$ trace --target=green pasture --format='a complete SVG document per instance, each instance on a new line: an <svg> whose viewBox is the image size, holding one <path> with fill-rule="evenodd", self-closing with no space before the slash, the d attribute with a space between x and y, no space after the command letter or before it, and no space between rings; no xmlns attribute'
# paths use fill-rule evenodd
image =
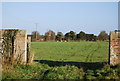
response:
<svg viewBox="0 0 120 81"><path fill-rule="evenodd" d="M108 60L109 44L108 42L87 42L81 41L83 42L32 42L31 49L33 52L34 50L34 60L45 60L60 61L66 61L81 62L107 62Z"/></svg>

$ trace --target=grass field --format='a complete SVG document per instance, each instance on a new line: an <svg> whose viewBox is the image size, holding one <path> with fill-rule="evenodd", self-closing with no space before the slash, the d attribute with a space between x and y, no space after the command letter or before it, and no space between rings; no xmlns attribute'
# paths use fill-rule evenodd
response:
<svg viewBox="0 0 120 81"><path fill-rule="evenodd" d="M108 58L109 45L108 42L87 42L81 41L83 42L32 42L31 49L34 53L34 60L32 65L15 65L11 68L3 68L3 79L42 79L40 80L47 79L85 79L83 80L90 79L120 79L120 66L114 67L114 68L107 64Z"/></svg>
<svg viewBox="0 0 120 81"><path fill-rule="evenodd" d="M35 53L35 60L45 60L60 61L67 61L82 62L107 62L108 58L108 53L109 49L108 49L109 47L108 42L33 42L32 45L32 49Z"/></svg>

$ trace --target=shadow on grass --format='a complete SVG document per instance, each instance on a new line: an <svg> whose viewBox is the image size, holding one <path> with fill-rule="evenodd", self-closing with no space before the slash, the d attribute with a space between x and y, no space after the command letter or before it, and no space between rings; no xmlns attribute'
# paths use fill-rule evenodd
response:
<svg viewBox="0 0 120 81"><path fill-rule="evenodd" d="M103 68L104 65L108 63L106 62L70 62L72 61L68 62L58 61L44 60L34 60L35 62L44 63L42 64L47 64L51 67L60 66L70 65L71 67L73 65L78 67L79 68L83 68L85 70L89 70L87 69L92 70L94 70Z"/></svg>

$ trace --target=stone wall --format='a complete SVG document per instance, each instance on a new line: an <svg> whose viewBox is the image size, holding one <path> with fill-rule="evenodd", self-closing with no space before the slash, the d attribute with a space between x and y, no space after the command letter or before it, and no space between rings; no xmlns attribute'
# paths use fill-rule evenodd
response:
<svg viewBox="0 0 120 81"><path fill-rule="evenodd" d="M0 50L2 54L3 55L7 55L7 56L12 58L12 61L16 62L20 62L18 63L23 64L27 62L27 41L28 43L27 37L26 30L18 30L10 29L12 30L7 29L9 30L0 30L0 37L1 35L0 40L1 44L0 45ZM31 41L29 38L29 43L30 45L30 41ZM5 43L6 45L8 47L5 47ZM16 35L13 35L14 34ZM6 49L8 50L5 50Z"/></svg>
<svg viewBox="0 0 120 81"><path fill-rule="evenodd" d="M110 58L109 56L110 60L109 58L110 65L114 65L112 66L119 64L120 64L120 31L112 31L114 32L110 32L110 56L109 54Z"/></svg>

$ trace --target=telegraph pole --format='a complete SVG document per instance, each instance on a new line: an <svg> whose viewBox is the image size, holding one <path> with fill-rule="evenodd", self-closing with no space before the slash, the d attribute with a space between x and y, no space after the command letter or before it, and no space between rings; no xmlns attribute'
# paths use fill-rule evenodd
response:
<svg viewBox="0 0 120 81"><path fill-rule="evenodd" d="M37 39L37 29L38 23L35 23L36 27L36 41Z"/></svg>

